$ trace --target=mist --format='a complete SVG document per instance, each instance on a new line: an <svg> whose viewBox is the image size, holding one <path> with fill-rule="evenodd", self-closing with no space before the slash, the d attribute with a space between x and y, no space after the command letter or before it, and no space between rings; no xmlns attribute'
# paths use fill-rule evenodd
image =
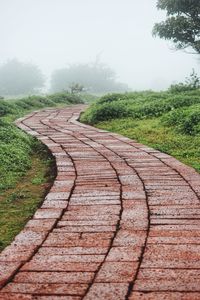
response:
<svg viewBox="0 0 200 300"><path fill-rule="evenodd" d="M0 0L0 35L1 39L0 56L0 64L14 58L24 62L35 64L41 69L45 76L47 84L46 90L49 86L51 73L55 70L64 68L72 64L84 64L96 62L105 64L116 72L118 81L128 85L132 90L143 90L147 89L160 90L168 88L171 83L183 81L191 72L193 68L198 72L199 68L198 56L172 50L173 46L164 40L152 37L152 28L155 23L165 18L165 14L156 9L156 0L71 0Z"/></svg>

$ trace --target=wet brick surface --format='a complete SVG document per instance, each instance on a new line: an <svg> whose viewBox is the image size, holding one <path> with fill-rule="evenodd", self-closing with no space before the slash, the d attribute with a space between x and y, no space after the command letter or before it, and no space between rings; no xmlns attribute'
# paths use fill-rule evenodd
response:
<svg viewBox="0 0 200 300"><path fill-rule="evenodd" d="M55 158L57 166L57 176L51 189L41 206L14 240L0 255L0 300L126 300L196 300L200 299L200 208L199 204L200 190L200 176L191 168L186 166L170 156L119 135L94 128L78 122L78 117L85 106L78 105L60 109L48 109L33 113L16 121L17 126L28 133L35 136L49 148Z"/></svg>

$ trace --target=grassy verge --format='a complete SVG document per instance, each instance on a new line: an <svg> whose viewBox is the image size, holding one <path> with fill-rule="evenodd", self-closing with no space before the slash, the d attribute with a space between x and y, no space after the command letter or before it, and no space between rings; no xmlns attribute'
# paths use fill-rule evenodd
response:
<svg viewBox="0 0 200 300"><path fill-rule="evenodd" d="M171 155L175 157L182 162L191 166L200 172L200 141L199 137L194 137L186 135L176 133L172 127L165 127L160 125L160 119L140 120L122 119L120 120L113 120L105 122L101 122L96 124L97 127L103 129L114 132L116 132L149 146Z"/></svg>
<svg viewBox="0 0 200 300"><path fill-rule="evenodd" d="M186 164L191 166L200 172L200 90L174 94L167 92L158 93L150 92L119 94L109 95L105 96L91 106L81 117L82 121L96 126L109 131L116 132L166 153L170 154Z"/></svg>
<svg viewBox="0 0 200 300"><path fill-rule="evenodd" d="M18 232L23 228L27 221L34 213L38 207L41 203L50 187L54 179L55 171L55 166L54 161L51 157L46 148L38 143L36 143L34 148L35 153L30 158L31 163L31 167L21 179L21 180L16 183L14 187L3 191L0 195L0 216L1 214L0 223L0 250L7 246L13 239Z"/></svg>
<svg viewBox="0 0 200 300"><path fill-rule="evenodd" d="M44 197L53 179L52 174L53 161L47 150L39 141L23 132L14 125L13 121L31 111L47 107L54 107L74 104L83 103L79 97L64 93L60 94L56 94L45 97L36 96L20 99L22 100L0 100L0 162L0 225L0 250L10 243L14 237L23 227L26 222L33 214Z"/></svg>

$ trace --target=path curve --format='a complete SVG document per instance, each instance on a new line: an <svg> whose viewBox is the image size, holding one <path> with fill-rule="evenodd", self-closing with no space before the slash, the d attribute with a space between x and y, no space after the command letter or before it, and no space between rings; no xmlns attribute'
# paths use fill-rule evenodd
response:
<svg viewBox="0 0 200 300"><path fill-rule="evenodd" d="M145 146L122 136L82 124L77 121L81 111L86 108L82 104L62 109L48 109L32 113L16 122L18 127L41 140L50 150L56 159L57 169L57 176L51 189L41 207L14 240L0 255L0 300L80 300L117 300L126 299L135 300L139 299L150 300L173 300L177 299L192 300L200 299L200 175L170 156Z"/></svg>

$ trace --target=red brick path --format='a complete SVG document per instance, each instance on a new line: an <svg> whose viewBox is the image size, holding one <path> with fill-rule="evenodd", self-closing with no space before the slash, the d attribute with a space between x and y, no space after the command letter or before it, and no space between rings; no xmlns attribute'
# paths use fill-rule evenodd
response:
<svg viewBox="0 0 200 300"><path fill-rule="evenodd" d="M199 204L200 188L200 175L193 170L167 155L147 147L127 138L90 127L76 121L83 106L75 106L70 108L39 111L19 120L17 125L46 144L56 159L57 167L57 176L55 182L40 208L13 242L0 254L0 299L6 300L10 299L23 300L35 299L42 300L99 300L142 299L146 300L179 299L189 300L200 299L200 208Z"/></svg>

